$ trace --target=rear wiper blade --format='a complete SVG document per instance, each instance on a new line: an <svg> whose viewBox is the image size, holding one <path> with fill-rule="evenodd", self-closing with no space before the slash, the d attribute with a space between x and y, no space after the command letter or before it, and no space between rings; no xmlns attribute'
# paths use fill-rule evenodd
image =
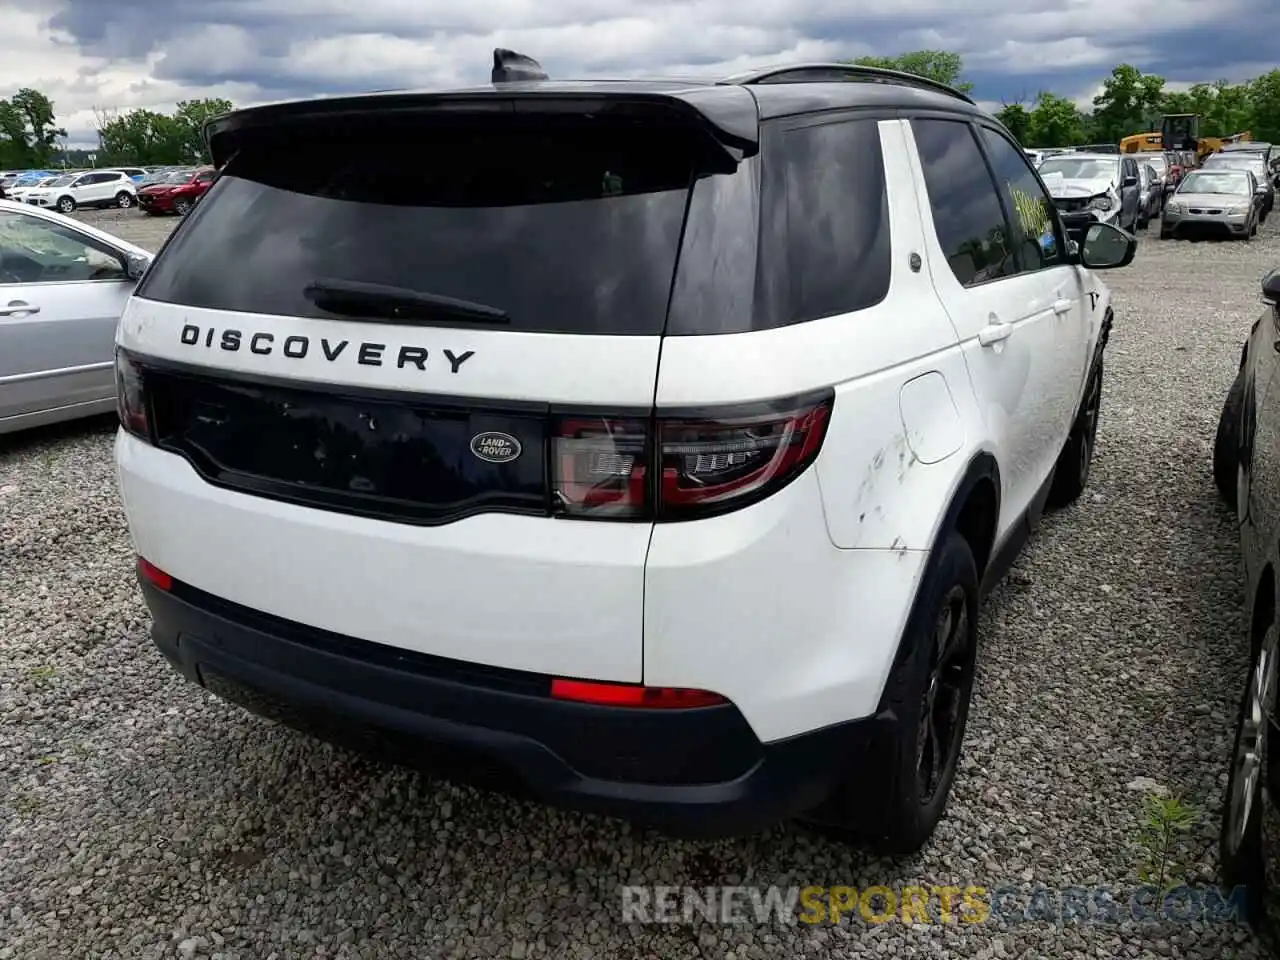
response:
<svg viewBox="0 0 1280 960"><path fill-rule="evenodd" d="M326 312L384 322L465 322L499 325L510 323L510 316L503 310L484 304L397 286L340 279L318 279L307 285L303 292L308 299Z"/></svg>

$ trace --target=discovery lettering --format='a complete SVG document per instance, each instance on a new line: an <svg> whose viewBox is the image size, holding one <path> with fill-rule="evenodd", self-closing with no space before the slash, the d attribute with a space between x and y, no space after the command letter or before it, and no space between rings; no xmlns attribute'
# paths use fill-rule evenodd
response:
<svg viewBox="0 0 1280 960"><path fill-rule="evenodd" d="M387 344L369 341L359 342L318 337L318 351L313 351L313 338L302 335L292 335L279 340L275 334L263 331L205 328L189 323L181 328L180 341L185 346L236 352L245 349L258 356L280 355L297 361L316 355L331 363L336 362L350 349L351 362L364 366L379 367L394 364L398 370L411 366L425 373L430 353L427 348L414 345L391 346ZM448 365L450 373L457 374L462 364L475 355L473 350L459 351L444 349L438 351Z"/></svg>

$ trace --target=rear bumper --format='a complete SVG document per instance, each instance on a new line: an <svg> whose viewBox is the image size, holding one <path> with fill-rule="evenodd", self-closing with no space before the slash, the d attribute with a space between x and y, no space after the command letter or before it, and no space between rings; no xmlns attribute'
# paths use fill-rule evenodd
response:
<svg viewBox="0 0 1280 960"><path fill-rule="evenodd" d="M873 747L882 719L873 717L762 745L734 705L676 710L605 707L552 700L549 676L481 667L332 634L246 609L178 582L168 592L142 580L143 594L153 615L152 637L158 648L184 677L256 713L383 760L416 767L561 806L636 820L675 836L711 838L747 834L812 808L828 794L837 777Z"/></svg>

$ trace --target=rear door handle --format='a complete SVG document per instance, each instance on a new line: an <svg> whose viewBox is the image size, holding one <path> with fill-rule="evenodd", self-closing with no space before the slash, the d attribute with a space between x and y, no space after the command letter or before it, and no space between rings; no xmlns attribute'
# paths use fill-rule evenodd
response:
<svg viewBox="0 0 1280 960"><path fill-rule="evenodd" d="M13 316L21 314L35 314L40 312L40 307L18 300L11 300L6 307L0 308L0 316Z"/></svg>
<svg viewBox="0 0 1280 960"><path fill-rule="evenodd" d="M1073 301L1065 298L1059 298L1054 301L1053 306L1054 314L1061 315L1068 313L1071 309Z"/></svg>
<svg viewBox="0 0 1280 960"><path fill-rule="evenodd" d="M989 319L989 324L978 331L978 342L985 347L992 346L1008 338L1012 332L1012 324L998 320L993 314Z"/></svg>

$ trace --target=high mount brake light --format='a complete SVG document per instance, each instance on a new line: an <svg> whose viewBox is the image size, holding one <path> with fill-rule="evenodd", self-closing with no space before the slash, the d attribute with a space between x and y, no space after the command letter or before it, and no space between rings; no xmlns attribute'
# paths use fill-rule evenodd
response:
<svg viewBox="0 0 1280 960"><path fill-rule="evenodd" d="M676 521L708 516L747 506L779 490L810 466L822 447L833 404L831 392L822 395L751 407L716 411L703 415L656 416L650 419L568 416L558 420L552 432L551 473L557 507L565 516L592 519Z"/></svg>

